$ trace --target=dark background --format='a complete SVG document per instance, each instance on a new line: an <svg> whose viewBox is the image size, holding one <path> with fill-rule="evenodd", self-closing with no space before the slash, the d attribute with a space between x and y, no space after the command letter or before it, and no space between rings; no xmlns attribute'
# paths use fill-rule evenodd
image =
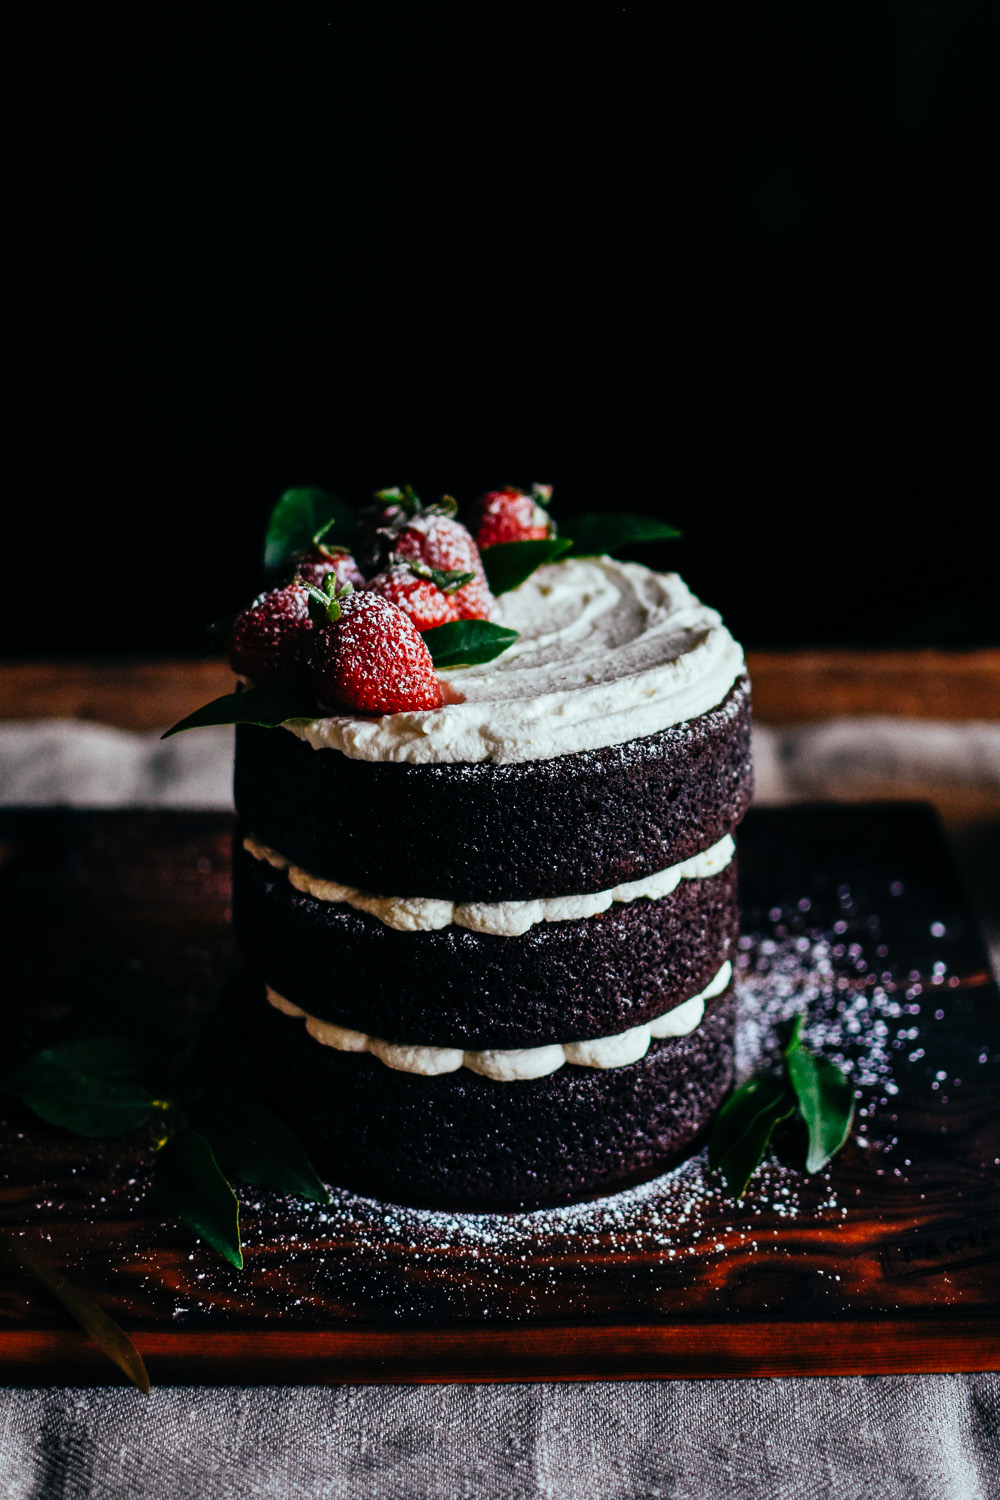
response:
<svg viewBox="0 0 1000 1500"><path fill-rule="evenodd" d="M429 498L446 489L463 498L506 480L554 482L557 515L595 507L652 510L684 527L685 539L647 560L677 567L750 644L846 642L961 645L1000 640L996 601L995 272L992 88L997 56L991 8L923 0L783 12L686 4L476 3L461 6L360 4L218 9L194 19L170 8L105 5L36 13L36 31L13 66L23 86L14 165L18 393L8 517L28 523L29 542L8 550L6 653L197 651L203 626L252 595L260 533L269 504L287 484L316 482L361 500L374 486L410 480Z"/></svg>

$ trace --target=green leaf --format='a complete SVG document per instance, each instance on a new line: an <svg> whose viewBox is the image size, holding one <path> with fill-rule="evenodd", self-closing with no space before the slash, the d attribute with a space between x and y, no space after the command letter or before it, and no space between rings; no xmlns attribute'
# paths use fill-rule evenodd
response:
<svg viewBox="0 0 1000 1500"><path fill-rule="evenodd" d="M800 1042L804 1018L800 1015L785 1053L787 1069L808 1133L806 1169L810 1174L819 1171L846 1142L852 1126L855 1109L854 1089L849 1077L831 1061L815 1055Z"/></svg>
<svg viewBox="0 0 1000 1500"><path fill-rule="evenodd" d="M430 652L435 666L441 668L465 666L488 662L503 653L519 638L518 632L482 620L459 620L423 632L423 638Z"/></svg>
<svg viewBox="0 0 1000 1500"><path fill-rule="evenodd" d="M323 528L328 528L325 540L349 546L353 543L357 529L357 515L348 504L326 491L315 486L285 490L272 511L266 532L263 564L266 574L276 574L289 567L296 553L309 550L315 535Z"/></svg>
<svg viewBox="0 0 1000 1500"><path fill-rule="evenodd" d="M640 543L649 543L675 539L683 535L679 530L653 517L626 513L594 513L567 518L564 524L565 531L573 540L573 555L613 555L621 550Z"/></svg>
<svg viewBox="0 0 1000 1500"><path fill-rule="evenodd" d="M733 1197L740 1198L762 1158L776 1125L794 1113L795 1099L786 1079L775 1075L762 1075L750 1079L735 1090L714 1121L709 1140L709 1166L721 1172Z"/></svg>
<svg viewBox="0 0 1000 1500"><path fill-rule="evenodd" d="M235 1194L219 1167L209 1143L199 1131L189 1127L179 1132L166 1143L156 1156L154 1181L157 1194L165 1207L179 1218L237 1268L243 1268L239 1229L239 1205Z"/></svg>
<svg viewBox="0 0 1000 1500"><path fill-rule="evenodd" d="M0 1086L19 1098L44 1120L82 1135L103 1137L123 1134L147 1123L156 1106L155 1092L143 1078L145 1058L136 1045L121 1036L78 1040L38 1052L7 1074Z"/></svg>
<svg viewBox="0 0 1000 1500"><path fill-rule="evenodd" d="M245 723L269 727L275 727L292 719L311 719L317 716L318 708L314 698L303 688L293 685L253 686L252 687L220 697L192 713L164 732L161 738L165 739L179 732L199 727Z"/></svg>
<svg viewBox="0 0 1000 1500"><path fill-rule="evenodd" d="M301 1197L322 1203L330 1203L330 1194L311 1164L299 1139L289 1127L256 1100L227 1093L219 1097L202 1101L193 1116L194 1122L207 1139L223 1173L259 1188Z"/></svg>
<svg viewBox="0 0 1000 1500"><path fill-rule="evenodd" d="M517 587L542 565L555 560L570 550L574 543L567 537L555 537L547 539L498 543L482 549L481 559L491 591L498 596Z"/></svg>
<svg viewBox="0 0 1000 1500"><path fill-rule="evenodd" d="M55 1300L140 1391L149 1395L150 1382L143 1360L131 1341L118 1324L85 1293L71 1286L62 1275L53 1271L9 1234L0 1233L0 1261L5 1259L18 1267Z"/></svg>

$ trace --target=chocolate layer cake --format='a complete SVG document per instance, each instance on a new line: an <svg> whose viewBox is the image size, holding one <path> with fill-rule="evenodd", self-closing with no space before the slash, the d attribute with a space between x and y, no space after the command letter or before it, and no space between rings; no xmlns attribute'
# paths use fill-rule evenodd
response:
<svg viewBox="0 0 1000 1500"><path fill-rule="evenodd" d="M235 784L240 823L234 865L234 920L252 977L251 1039L269 1095L300 1132L319 1171L364 1191L418 1202L507 1206L587 1196L668 1162L692 1147L731 1083L733 1003L731 980L737 921L733 836L751 793L749 690L741 652L715 613L701 605L677 578L604 558L549 564L498 601L497 620L521 634L512 649L487 664L442 672L447 702L438 709L366 717L334 714L273 729L239 727Z"/></svg>

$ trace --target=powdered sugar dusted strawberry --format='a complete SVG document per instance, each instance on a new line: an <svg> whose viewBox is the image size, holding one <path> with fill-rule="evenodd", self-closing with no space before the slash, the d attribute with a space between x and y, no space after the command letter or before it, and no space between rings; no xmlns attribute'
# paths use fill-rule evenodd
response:
<svg viewBox="0 0 1000 1500"><path fill-rule="evenodd" d="M336 594L327 583L333 598L311 591L310 600L317 623L310 642L307 663L310 683L322 705L348 713L385 714L439 708L443 699L428 649L408 614L380 594L368 591Z"/></svg>
<svg viewBox="0 0 1000 1500"><path fill-rule="evenodd" d="M356 553L361 567L369 576L383 567L392 548L394 536L409 519L426 509L411 485L388 487L376 492L371 503L361 509L358 519L358 530L355 542ZM452 503L452 513L456 507Z"/></svg>
<svg viewBox="0 0 1000 1500"><path fill-rule="evenodd" d="M546 539L555 534L555 527L542 502L547 502L551 496L551 486L534 485L530 494L512 486L487 493L478 501L474 511L474 526L476 542L480 548L508 542Z"/></svg>
<svg viewBox="0 0 1000 1500"><path fill-rule="evenodd" d="M457 620L454 596L458 589L473 577L469 572L445 573L429 567L415 558L407 562L395 561L369 581L367 588L394 603L408 615L419 632Z"/></svg>
<svg viewBox="0 0 1000 1500"><path fill-rule="evenodd" d="M235 619L227 639L227 654L233 670L262 686L302 682L304 673L303 656L305 645L313 631L307 588L301 583L294 581L261 595Z"/></svg>
<svg viewBox="0 0 1000 1500"><path fill-rule="evenodd" d="M339 585L350 583L356 590L365 587L365 580L354 558L346 548L328 548L321 545L315 547L296 561L295 576L308 584L319 587L328 576L333 575Z"/></svg>
<svg viewBox="0 0 1000 1500"><path fill-rule="evenodd" d="M438 570L469 572L473 574L471 581L457 589L452 595L456 619L487 619L491 617L494 602L488 586L477 546L470 532L452 516L432 508L406 521L393 540L393 550L398 557L416 559Z"/></svg>

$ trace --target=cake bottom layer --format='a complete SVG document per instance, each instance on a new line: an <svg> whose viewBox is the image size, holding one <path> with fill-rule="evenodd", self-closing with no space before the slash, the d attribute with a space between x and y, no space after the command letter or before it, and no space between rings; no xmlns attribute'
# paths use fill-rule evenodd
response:
<svg viewBox="0 0 1000 1500"><path fill-rule="evenodd" d="M372 1056L339 1052L316 1042L296 1019L278 1013L265 1002L263 986L248 992L247 1041L267 1101L299 1134L317 1170L328 1181L375 1197L427 1206L503 1209L573 1201L593 1196L667 1165L689 1152L725 1096L732 1080L735 993L732 987L708 1003L702 1024L690 1035L659 1041L636 1063L607 1070L568 1066L546 1077L503 1084L463 1070L428 1078L394 1071Z"/></svg>

